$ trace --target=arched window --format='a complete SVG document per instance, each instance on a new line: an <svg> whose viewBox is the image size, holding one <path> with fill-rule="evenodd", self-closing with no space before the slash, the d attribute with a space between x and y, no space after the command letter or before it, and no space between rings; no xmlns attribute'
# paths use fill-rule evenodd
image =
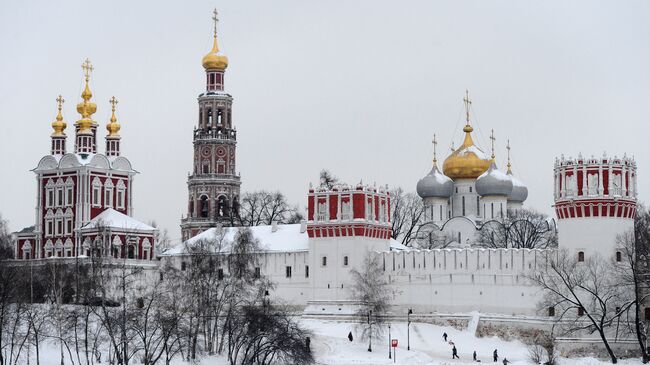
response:
<svg viewBox="0 0 650 365"><path fill-rule="evenodd" d="M585 260L585 255L583 251L579 251L578 254L578 262L584 262Z"/></svg>
<svg viewBox="0 0 650 365"><path fill-rule="evenodd" d="M135 259L136 254L135 253L135 245L131 244L128 247L128 253L127 251L128 256L126 256L130 259Z"/></svg>
<svg viewBox="0 0 650 365"><path fill-rule="evenodd" d="M206 195L202 195L200 199L200 216L203 218L207 218L209 214L209 203L208 198Z"/></svg>

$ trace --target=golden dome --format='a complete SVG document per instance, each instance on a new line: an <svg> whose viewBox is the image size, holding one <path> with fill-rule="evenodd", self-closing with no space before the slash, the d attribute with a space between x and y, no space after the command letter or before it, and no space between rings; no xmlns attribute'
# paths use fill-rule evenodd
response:
<svg viewBox="0 0 650 365"><path fill-rule="evenodd" d="M475 179L486 171L489 167L491 163L491 159L486 156L474 143L471 136L473 129L469 123L464 126L465 137L463 143L458 149L454 150L450 156L443 162L443 173L447 176L453 179Z"/></svg>
<svg viewBox="0 0 650 365"><path fill-rule="evenodd" d="M60 94L56 100L58 104L58 112L56 118L56 119L51 125L54 130L52 136L65 136L64 130L66 129L67 125L65 121L63 121L62 112L61 114L62 106L64 100Z"/></svg>
<svg viewBox="0 0 650 365"><path fill-rule="evenodd" d="M117 119L115 115L115 107L118 102L116 98L114 96L110 99L110 103L112 104L112 115L110 119L110 121L107 125L106 128L109 133L107 137L119 137L118 133L121 128L121 127L119 123L117 123Z"/></svg>
<svg viewBox="0 0 650 365"><path fill-rule="evenodd" d="M203 57L202 62L203 67L207 70L219 70L224 71L228 66L228 57L218 54L219 50L216 34L215 34L213 39L213 46L210 52Z"/></svg>
<svg viewBox="0 0 650 365"><path fill-rule="evenodd" d="M91 133L91 127L96 124L90 117L96 112L97 108L96 104L90 101L93 95L89 87L89 83L90 73L93 69L93 67L87 58L82 67L85 73L85 86L84 90L81 94L83 101L77 104L77 112L83 117L75 123L79 129L78 133Z"/></svg>

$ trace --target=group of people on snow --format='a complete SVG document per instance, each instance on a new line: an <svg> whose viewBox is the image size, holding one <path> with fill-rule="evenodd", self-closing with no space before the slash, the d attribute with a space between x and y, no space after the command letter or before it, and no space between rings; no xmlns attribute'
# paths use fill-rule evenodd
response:
<svg viewBox="0 0 650 365"><path fill-rule="evenodd" d="M458 352L454 342L450 341L448 341L448 336L446 332L444 332L442 337L445 342L451 345L452 345L452 360L455 359L460 359L458 355ZM499 357L497 349L496 348L493 352L493 362L497 362ZM477 359L477 355L476 351L473 351L473 361L477 362L481 362L481 361ZM504 357L503 361L503 365L507 365L511 362Z"/></svg>

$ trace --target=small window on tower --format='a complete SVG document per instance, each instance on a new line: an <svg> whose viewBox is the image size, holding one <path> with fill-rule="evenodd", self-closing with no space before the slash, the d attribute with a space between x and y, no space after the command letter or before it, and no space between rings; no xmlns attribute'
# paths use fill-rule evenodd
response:
<svg viewBox="0 0 650 365"><path fill-rule="evenodd" d="M286 276L287 278L291 278L292 276L292 267L290 266L286 266L285 271L286 269Z"/></svg>
<svg viewBox="0 0 650 365"><path fill-rule="evenodd" d="M305 267L305 278L309 278L309 267L307 264Z"/></svg>
<svg viewBox="0 0 650 365"><path fill-rule="evenodd" d="M322 266L325 266L323 267L327 266L327 258L328 257L324 256L322 258Z"/></svg>
<svg viewBox="0 0 650 365"><path fill-rule="evenodd" d="M578 262L584 262L585 260L585 255L583 251L579 251L578 254Z"/></svg>
<svg viewBox="0 0 650 365"><path fill-rule="evenodd" d="M578 316L583 316L584 314L584 309L583 307L579 307L578 310Z"/></svg>
<svg viewBox="0 0 650 365"><path fill-rule="evenodd" d="M619 251L617 251L616 254L616 260L617 262L621 262L622 260L622 253Z"/></svg>
<svg viewBox="0 0 650 365"><path fill-rule="evenodd" d="M348 256L344 256L343 259L343 266L348 266Z"/></svg>

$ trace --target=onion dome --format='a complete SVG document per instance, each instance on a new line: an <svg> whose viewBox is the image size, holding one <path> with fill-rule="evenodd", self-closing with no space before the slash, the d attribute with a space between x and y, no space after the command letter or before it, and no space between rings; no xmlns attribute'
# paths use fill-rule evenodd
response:
<svg viewBox="0 0 650 365"><path fill-rule="evenodd" d="M523 203L527 199L528 193L527 188L522 181L518 179L513 175L511 170L508 170L507 175L511 177L513 187L511 193L508 198L508 201Z"/></svg>
<svg viewBox="0 0 650 365"><path fill-rule="evenodd" d="M505 174L497 168L496 164L493 160L488 169L488 170L478 177L475 183L476 191L480 196L510 196L513 189L513 183L509 175Z"/></svg>
<svg viewBox="0 0 650 365"><path fill-rule="evenodd" d="M489 168L491 160L484 154L482 150L475 145L472 139L471 134L474 128L470 125L469 118L469 108L471 104L467 91L464 99L466 111L466 124L463 129L465 133L463 144L450 155L443 163L443 173L447 176L453 179L475 179L483 173Z"/></svg>
<svg viewBox="0 0 650 365"><path fill-rule="evenodd" d="M65 134L64 130L66 129L67 125L65 121L63 121L62 113L61 112L62 108L62 104L63 104L65 100L63 99L61 95L60 94L56 100L58 105L58 112L56 118L56 119L51 125L54 130L52 136L65 136Z"/></svg>
<svg viewBox="0 0 650 365"><path fill-rule="evenodd" d="M453 193L453 187L454 189L453 181L448 177L441 173L436 165L434 165L430 172L424 177L418 181L416 189L418 195L422 198L436 197L439 198L449 198Z"/></svg>
<svg viewBox="0 0 650 365"><path fill-rule="evenodd" d="M513 188L511 193L508 198L508 200L513 202L522 203L527 199L528 193L527 187L523 183L522 181L518 179L513 175L511 162L510 161L510 149L509 140L507 144L508 157L507 170L507 175L512 179Z"/></svg>
<svg viewBox="0 0 650 365"><path fill-rule="evenodd" d="M79 129L79 133L91 133L91 128L94 124L94 121L90 117L96 112L97 108L96 104L90 101L93 95L89 87L89 83L90 73L93 69L93 67L87 58L82 67L85 74L85 86L84 90L81 94L83 101L77 104L77 112L83 117L75 123Z"/></svg>
<svg viewBox="0 0 650 365"><path fill-rule="evenodd" d="M117 119L115 115L115 110L117 102L118 103L117 99L113 96L110 100L110 102L112 106L112 114L109 122L106 127L106 128L108 132L108 137L116 137L120 135L118 133L121 127L119 123L117 123Z"/></svg>
<svg viewBox="0 0 650 365"><path fill-rule="evenodd" d="M228 66L228 57L219 54L219 49L217 39L217 32L218 14L215 8L213 17L214 23L213 46L210 52L203 57L202 62L203 67L207 70L219 70L224 71Z"/></svg>
<svg viewBox="0 0 650 365"><path fill-rule="evenodd" d="M434 135L433 144L434 148L433 149L434 153L433 158L433 166L430 172L424 177L418 181L416 188L418 195L422 198L428 198L432 197L441 198L449 198L453 193L453 182L451 179L440 172L437 166L436 148L437 142L435 134Z"/></svg>

